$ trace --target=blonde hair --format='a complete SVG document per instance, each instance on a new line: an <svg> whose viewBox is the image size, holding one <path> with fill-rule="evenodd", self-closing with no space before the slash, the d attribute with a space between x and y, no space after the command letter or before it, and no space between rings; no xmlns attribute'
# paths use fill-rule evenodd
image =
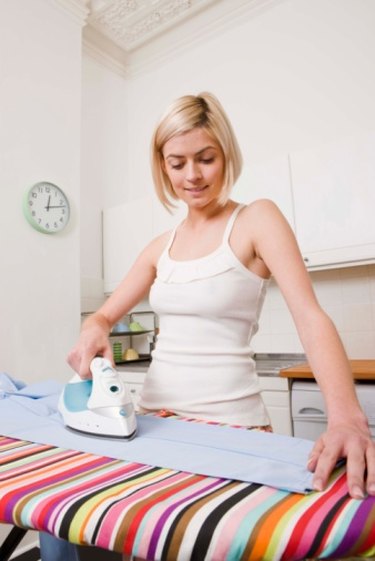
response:
<svg viewBox="0 0 375 561"><path fill-rule="evenodd" d="M213 94L206 92L202 92L196 96L192 95L184 95L173 102L162 117L155 129L151 143L151 167L156 193L161 202L169 211L174 207L173 200L177 199L169 179L163 168L163 150L165 143L173 137L187 132L197 127L203 128L215 140L222 150L224 161L224 174L222 190L220 201L222 205L228 200L230 192L242 169L242 155L231 124L221 104Z"/></svg>

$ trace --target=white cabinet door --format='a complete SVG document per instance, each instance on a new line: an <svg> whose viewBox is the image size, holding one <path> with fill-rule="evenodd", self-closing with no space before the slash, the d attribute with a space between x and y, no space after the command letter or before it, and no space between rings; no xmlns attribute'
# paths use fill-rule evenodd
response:
<svg viewBox="0 0 375 561"><path fill-rule="evenodd" d="M278 206L288 221L294 231L294 217L289 164L288 155L285 156L244 167L241 175L233 189L232 195L234 200L246 204L258 199L267 198L273 200Z"/></svg>
<svg viewBox="0 0 375 561"><path fill-rule="evenodd" d="M150 197L144 197L128 203L107 209L103 210L103 257L104 279L104 289L105 293L110 293L115 289L128 271L136 258L144 247L150 242L153 236L152 225L152 206Z"/></svg>
<svg viewBox="0 0 375 561"><path fill-rule="evenodd" d="M375 262L375 133L367 133L335 142L317 149L290 154L291 171L295 209L296 235L308 268L328 268L332 266L342 266L355 264L359 262Z"/></svg>
<svg viewBox="0 0 375 561"><path fill-rule="evenodd" d="M275 433L291 436L292 434L292 426L290 402L290 392L288 379L275 376L259 376L259 382L262 397L270 417L272 426Z"/></svg>
<svg viewBox="0 0 375 561"><path fill-rule="evenodd" d="M155 195L152 195L152 228L154 237L167 231L175 228L186 216L186 205L180 201L176 201L176 208L170 212L166 209Z"/></svg>

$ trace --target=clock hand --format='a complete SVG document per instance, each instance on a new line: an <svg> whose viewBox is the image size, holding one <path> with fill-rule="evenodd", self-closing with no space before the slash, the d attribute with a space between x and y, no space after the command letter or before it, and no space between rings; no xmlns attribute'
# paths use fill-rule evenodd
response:
<svg viewBox="0 0 375 561"><path fill-rule="evenodd" d="M49 210L51 207L50 208L50 203L51 195L49 195L47 205L45 208L48 212Z"/></svg>
<svg viewBox="0 0 375 561"><path fill-rule="evenodd" d="M64 208L67 206L65 205L52 205L48 207L50 208L48 209L55 208Z"/></svg>

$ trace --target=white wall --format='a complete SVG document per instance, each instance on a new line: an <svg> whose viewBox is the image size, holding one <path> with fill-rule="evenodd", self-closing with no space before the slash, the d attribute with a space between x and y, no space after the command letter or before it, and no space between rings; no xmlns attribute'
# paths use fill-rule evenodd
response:
<svg viewBox="0 0 375 561"><path fill-rule="evenodd" d="M67 379L70 373L65 361L65 356L77 338L80 316L79 265L80 146L81 38L81 25L79 18L73 17L56 2L45 0L0 0L0 99L1 115L0 138L0 190L2 201L0 208L0 241L1 270L0 313L0 370L26 381L47 378ZM63 233L55 235L44 235L33 230L22 215L22 202L25 190L39 180L51 181L61 186L70 198L72 214L71 223Z"/></svg>
<svg viewBox="0 0 375 561"><path fill-rule="evenodd" d="M245 172L239 181L246 182L246 169L254 163L264 162L293 151L313 147L336 138L375 128L375 81L374 77L375 59L375 3L370 0L286 0L254 15L250 14L225 31L206 37L202 34L182 52L172 52L170 58L155 64L154 68L127 79L128 127L126 162L127 189L118 197L117 204L147 195L153 187L148 162L150 136L157 119L171 100L182 94L210 90L219 97L231 118L241 144L245 161ZM324 296L328 284L340 296L332 302L335 319L351 356L375 357L374 267L311 274L318 293ZM254 340L255 351L300 351L300 345L290 326L290 317L281 300L277 288L271 286L265 309L265 325ZM269 320L274 326L266 328L272 308L280 311ZM114 197L104 195L104 206L111 206ZM367 307L370 312L358 316L358 305ZM363 292L363 285L370 289ZM350 303L345 294L350 294Z"/></svg>
<svg viewBox="0 0 375 561"><path fill-rule="evenodd" d="M84 55L82 73L82 132L81 215L81 300L82 312L89 312L95 310L103 300L102 261L102 241L101 212L104 207L116 205L128 198L129 185L127 179L127 153L128 147L126 82L122 77L99 64L90 57Z"/></svg>

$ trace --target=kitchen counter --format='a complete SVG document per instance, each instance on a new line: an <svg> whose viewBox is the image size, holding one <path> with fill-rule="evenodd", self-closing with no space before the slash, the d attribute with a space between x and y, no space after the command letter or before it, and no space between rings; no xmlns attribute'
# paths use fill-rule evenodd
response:
<svg viewBox="0 0 375 561"><path fill-rule="evenodd" d="M375 380L375 359L354 359L350 361L353 374L353 378L358 381L363 380ZM281 377L295 379L295 378L304 379L314 379L312 371L310 367L307 363L303 363L285 369L281 369L280 374Z"/></svg>

